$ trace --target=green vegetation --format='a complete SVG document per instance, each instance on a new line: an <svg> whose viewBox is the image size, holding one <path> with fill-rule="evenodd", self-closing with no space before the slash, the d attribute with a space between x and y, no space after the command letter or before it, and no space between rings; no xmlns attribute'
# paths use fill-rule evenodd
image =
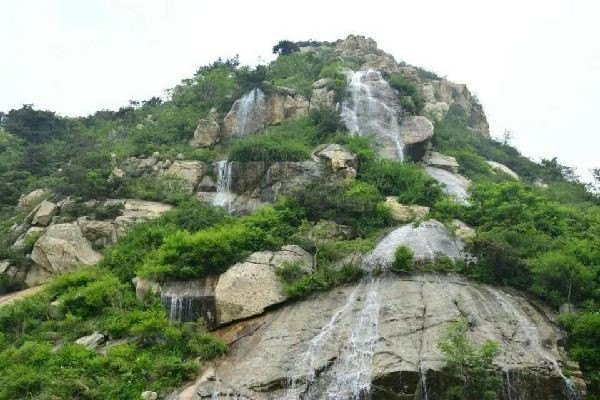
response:
<svg viewBox="0 0 600 400"><path fill-rule="evenodd" d="M498 353L498 343L488 340L478 347L471 343L467 337L468 325L466 321L462 320L450 324L444 336L438 343L438 347L444 355L446 365L452 377L457 380L458 384L450 388L448 393L449 399L464 400L491 400L496 399L500 389L501 381L494 370L493 362Z"/></svg>
<svg viewBox="0 0 600 400"><path fill-rule="evenodd" d="M302 161L310 158L310 149L300 142L292 140L287 140L279 136L257 135L259 136L248 136L237 141L231 146L228 159L234 161L265 161L269 162L280 161Z"/></svg>
<svg viewBox="0 0 600 400"><path fill-rule="evenodd" d="M392 266L392 270L399 272L409 272L413 270L413 262L414 254L412 250L404 246L399 246L395 251L394 258L394 262Z"/></svg>
<svg viewBox="0 0 600 400"><path fill-rule="evenodd" d="M416 164L381 159L371 137L348 135L335 109L312 110L306 117L287 119L260 134L223 142L209 149L195 150L188 145L198 122L214 108L221 119L238 97L258 86L268 93L296 93L310 99L313 81L327 77L327 88L336 91L336 102L343 99L345 88L344 68L355 68L361 60L340 60L329 43L281 41L273 50L281 55L268 66L241 67L237 58L217 61L202 68L168 92L167 98L132 102L116 111L100 111L87 117L69 118L28 105L3 115L0 126L0 258L25 271L31 261L26 256L37 238L34 234L24 241L24 250L10 247L21 233L9 227L22 221L32 209L15 213L14 207L21 194L40 187L49 188L59 198L74 197L66 218L72 220L84 215L111 220L121 213L122 204L103 206L86 200L131 197L172 203L176 209L136 227L105 252L97 267L58 277L42 293L0 310L0 399L44 399L48 398L135 399L144 389L164 393L195 375L198 365L193 359L207 360L225 353L225 346L208 335L202 327L169 321L156 298L137 300L130 282L137 275L160 280L199 277L222 272L251 253L295 242L314 255L315 271L306 275L297 263L284 265L278 272L289 297L299 299L363 277L356 260L374 246L375 238L395 223L383 201L386 196L396 196L401 203L431 206L430 216L448 224L455 217L477 229L477 236L468 241L468 249L478 260L470 265L445 259L414 266L411 250L398 248L393 269L399 272L431 271L459 273L487 283L509 285L533 294L555 308L569 302L571 311L559 319L570 334L570 353L584 371L591 399L600 399L600 197L579 181L572 170L552 158L535 164L509 145L509 134L500 142L470 130L468 117L459 105L452 105L448 113L435 124L434 149L457 158L461 173L473 180L469 207L459 205L444 195L441 187ZM233 217L223 210L192 200L185 182L172 176L118 179L112 176L112 160L160 152L160 158L173 160L180 152L185 158L210 162L225 156L234 161L306 161L318 144L340 143L358 156L357 178L342 178L332 172L316 179L301 190L250 215ZM498 349L492 342L477 348L467 340L465 322L454 324L440 343L450 371L460 384L450 394L457 399L494 398L498 382L489 369ZM401 93L402 106L413 115L421 113L425 103L417 85L404 75L390 74L389 84ZM108 334L113 345L104 355L72 343L75 339L96 331ZM487 159L505 164L521 176L520 182L490 168ZM20 281L0 274L0 293L21 288ZM338 235L334 223L346 225L349 234ZM423 79L440 79L426 70L417 70ZM305 45L315 46L309 51L297 51Z"/></svg>
<svg viewBox="0 0 600 400"><path fill-rule="evenodd" d="M253 214L230 222L199 230L193 233L180 230L164 237L162 244L148 256L141 268L137 271L138 275L155 279L162 280L169 278L190 278L222 273L232 264L243 259L251 253L259 250L280 247L294 232L294 227L300 225L301 211L288 207L284 202L273 207L267 206L262 208Z"/></svg>
<svg viewBox="0 0 600 400"><path fill-rule="evenodd" d="M412 114L416 115L420 115L425 105L425 100L417 84L405 76L398 74L392 74L387 77L387 79L390 85L400 93L401 99L401 106Z"/></svg>
<svg viewBox="0 0 600 400"><path fill-rule="evenodd" d="M115 399L135 399L145 390L153 390L165 395L182 383L194 377L198 369L197 356L201 362L224 354L227 347L193 324L174 324L168 321L163 306L155 299L147 303L139 301L128 284L122 283L106 270L87 269L55 279L42 293L18 302L12 306L0 308L0 368L3 372L0 376L0 399L58 398ZM111 341L104 355L72 342L77 338L99 330L109 333ZM49 315L50 303L56 299L60 307L54 319Z"/></svg>

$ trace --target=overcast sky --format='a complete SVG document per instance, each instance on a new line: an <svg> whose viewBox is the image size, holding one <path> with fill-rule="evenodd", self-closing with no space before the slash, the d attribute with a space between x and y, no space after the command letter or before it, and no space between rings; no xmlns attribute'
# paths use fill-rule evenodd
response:
<svg viewBox="0 0 600 400"><path fill-rule="evenodd" d="M194 72L198 67L217 58L239 54L242 64L271 61L271 47L280 39L302 40L311 39L332 41L352 33L370 36L385 50L400 60L430 69L456 82L466 83L482 102L490 123L492 136L500 136L506 128L514 132L514 145L531 158L558 156L563 163L577 167L580 174L586 176L589 168L600 165L600 125L597 120L600 88L600 0L513 0L493 1L472 0L319 1L155 0L0 0L0 35L2 42L0 53L0 110L7 111L27 103L65 115L86 115L100 109L115 109L133 99L145 99L160 94Z"/></svg>

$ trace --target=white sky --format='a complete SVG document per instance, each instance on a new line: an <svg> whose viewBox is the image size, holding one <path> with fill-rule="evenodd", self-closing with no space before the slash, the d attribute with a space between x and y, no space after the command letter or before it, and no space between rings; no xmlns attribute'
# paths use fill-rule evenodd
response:
<svg viewBox="0 0 600 400"><path fill-rule="evenodd" d="M578 172L587 177L588 168L600 165L600 124L596 121L600 83L600 0L505 0L501 1L463 0L314 1L162 0L0 0L0 110L7 111L27 103L65 115L85 115L100 109L115 109L133 99L148 99L188 77L199 67L217 58L239 54L243 64L272 60L271 48L279 39L304 40L334 40L354 33L373 37L382 49L409 63L428 68L454 81L466 83L480 98L490 122L492 136L499 136L507 128L515 133L514 143L525 154L533 158L558 156L562 163L578 167Z"/></svg>

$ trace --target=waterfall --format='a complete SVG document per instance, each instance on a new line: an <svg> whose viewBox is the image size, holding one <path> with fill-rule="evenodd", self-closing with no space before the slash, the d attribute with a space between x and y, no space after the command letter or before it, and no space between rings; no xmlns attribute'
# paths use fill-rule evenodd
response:
<svg viewBox="0 0 600 400"><path fill-rule="evenodd" d="M350 344L332 366L333 379L327 388L326 398L332 400L361 399L367 396L371 389L372 373L372 362L377 341L379 337L379 314L380 304L378 288L379 288L379 279L371 279L365 287L366 298L357 320L354 328L350 334Z"/></svg>
<svg viewBox="0 0 600 400"><path fill-rule="evenodd" d="M366 398L371 390L372 372L372 363L376 345L379 338L379 313L380 309L379 286L379 278L372 277L370 265L364 267L369 273L367 277L363 278L347 297L344 304L334 312L329 320L310 341L307 349L297 364L301 371L301 375L306 374L306 389L300 397L304 399L355 400ZM317 365L317 360L325 344L332 341L340 343L340 353L330 366ZM328 376L324 380L329 382L326 388L315 385L311 385L317 380L317 373L322 367L326 368L318 374ZM297 398L296 387L293 379L288 379L289 384L286 398ZM340 331L339 326L354 326L345 336ZM291 377L299 375L290 373Z"/></svg>
<svg viewBox="0 0 600 400"><path fill-rule="evenodd" d="M264 91L256 88L246 94L236 102L237 106L232 110L233 114L232 115L235 120L235 125L231 132L231 136L242 136L248 133L256 133L264 128L266 116L266 103Z"/></svg>
<svg viewBox="0 0 600 400"><path fill-rule="evenodd" d="M420 368L421 390L421 400L428 400L427 381L427 371L428 371L422 364Z"/></svg>
<svg viewBox="0 0 600 400"><path fill-rule="evenodd" d="M512 386L511 381L510 370L507 366L502 370L504 371L505 379L505 388L507 396L507 400L512 400Z"/></svg>
<svg viewBox="0 0 600 400"><path fill-rule="evenodd" d="M380 72L371 69L366 71L359 71L352 74L348 83L348 91L351 97L342 103L341 113L342 119L351 133L362 134L373 134L379 143L383 145L383 155L388 158L402 160L404 156L403 147L397 113L400 108L397 102L397 94L383 78Z"/></svg>
<svg viewBox="0 0 600 400"><path fill-rule="evenodd" d="M536 326L533 325L528 318L509 301L502 296L498 290L490 290L493 296L497 299L504 311L511 316L515 317L523 330L527 339L526 344L534 349L540 356L551 364L558 375L562 378L565 383L565 389L568 399L573 400L579 400L579 393L572 379L564 375L562 370L555 357L546 350L543 346ZM509 400L510 400L510 376L507 372L507 381L509 392ZM512 298L509 294L502 293L507 297Z"/></svg>
<svg viewBox="0 0 600 400"><path fill-rule="evenodd" d="M222 160L217 162L217 187L215 196L213 201L213 205L223 207L230 211L232 210L233 194L231 193L232 175L232 163L227 160Z"/></svg>
<svg viewBox="0 0 600 400"><path fill-rule="evenodd" d="M161 294L161 301L165 306L168 310L169 319L172 320L183 321L188 320L193 313L193 300L189 298L170 294Z"/></svg>

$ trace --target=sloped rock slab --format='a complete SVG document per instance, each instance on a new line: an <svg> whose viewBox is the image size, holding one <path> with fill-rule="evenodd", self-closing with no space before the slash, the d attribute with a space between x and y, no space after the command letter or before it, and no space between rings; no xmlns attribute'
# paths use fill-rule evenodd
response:
<svg viewBox="0 0 600 400"><path fill-rule="evenodd" d="M284 307L265 315L255 329L242 331L231 343L230 352L199 380L196 389L196 398L208 399L229 398L236 395L244 399L284 399L364 398L369 394L371 399L421 399L420 392L425 387L430 399L446 399L445 391L451 382L443 372L443 359L436 345L449 322L466 317L470 323L469 337L478 344L490 338L499 342L500 354L496 361L499 370L508 371L510 386L506 382L501 399L567 399L566 383L555 366L563 361L557 342L564 337L549 314L518 294L471 282L452 276L426 275L400 278L389 275L354 285L342 287ZM363 396L352 397L352 390L364 381Z"/></svg>

